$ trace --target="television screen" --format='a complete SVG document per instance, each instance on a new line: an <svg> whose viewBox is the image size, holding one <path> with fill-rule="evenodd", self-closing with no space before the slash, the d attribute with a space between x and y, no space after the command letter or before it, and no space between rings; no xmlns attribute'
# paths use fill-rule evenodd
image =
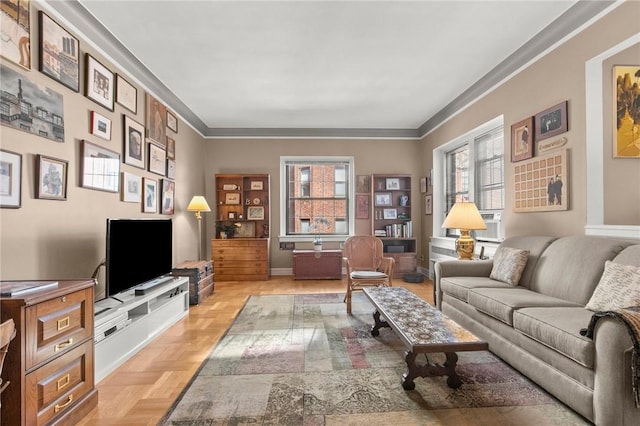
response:
<svg viewBox="0 0 640 426"><path fill-rule="evenodd" d="M106 244L106 296L110 297L150 280L171 273L172 267L172 219L107 219Z"/></svg>

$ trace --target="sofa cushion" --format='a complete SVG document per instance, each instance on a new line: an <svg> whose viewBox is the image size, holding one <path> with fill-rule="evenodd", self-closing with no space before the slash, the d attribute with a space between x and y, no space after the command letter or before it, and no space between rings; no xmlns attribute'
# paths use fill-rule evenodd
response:
<svg viewBox="0 0 640 426"><path fill-rule="evenodd" d="M557 239L557 237L543 236L516 236L505 239L500 246L529 250L529 255L527 264L523 272L518 285L526 288L530 288L530 280L539 259L541 255L551 243Z"/></svg>
<svg viewBox="0 0 640 426"><path fill-rule="evenodd" d="M585 306L593 293L603 273L605 261L612 259L630 245L637 244L635 240L595 236L580 235L559 238L551 244L542 254L531 278L530 289L554 297L574 302Z"/></svg>
<svg viewBox="0 0 640 426"><path fill-rule="evenodd" d="M613 260L614 262L623 264L628 265L636 266L640 266L640 243L635 244L637 245L633 245L626 248L616 256Z"/></svg>
<svg viewBox="0 0 640 426"><path fill-rule="evenodd" d="M570 302L542 294L520 287L511 287L507 288L482 288L470 289L468 295L468 303L473 306L478 310L491 316L509 325L513 325L513 314L514 310L526 307L572 307L583 306Z"/></svg>
<svg viewBox="0 0 640 426"><path fill-rule="evenodd" d="M513 327L527 336L543 344L588 368L594 368L594 357L595 345L592 339L586 338L578 333L591 318L593 313L581 307L534 307L520 309L514 312L513 319Z"/></svg>
<svg viewBox="0 0 640 426"><path fill-rule="evenodd" d="M586 307L586 309L593 311L606 311L635 306L640 306L640 267L607 261L605 264L605 270L595 290Z"/></svg>
<svg viewBox="0 0 640 426"><path fill-rule="evenodd" d="M494 261L492 270L490 274L490 278L506 283L512 286L517 286L526 265L530 251L501 246L500 246L495 253L493 261Z"/></svg>
<svg viewBox="0 0 640 426"><path fill-rule="evenodd" d="M493 288L507 288L510 286L505 283L485 277L477 277L458 276L454 277L441 278L440 285L443 292L463 301L467 303L469 289L478 288L484 288L488 287Z"/></svg>

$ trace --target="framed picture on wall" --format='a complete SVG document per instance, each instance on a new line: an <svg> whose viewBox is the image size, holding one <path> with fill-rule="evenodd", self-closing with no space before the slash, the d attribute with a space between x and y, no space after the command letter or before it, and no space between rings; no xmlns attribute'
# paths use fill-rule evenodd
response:
<svg viewBox="0 0 640 426"><path fill-rule="evenodd" d="M2 40L0 41L3 45L0 49L0 56L28 70L31 68L31 61L30 48L31 44L30 29L30 7L29 2L3 1L1 14L2 20ZM4 47L11 46L11 48Z"/></svg>
<svg viewBox="0 0 640 426"><path fill-rule="evenodd" d="M149 143L149 171L160 175L165 176L166 174L166 151L152 143Z"/></svg>
<svg viewBox="0 0 640 426"><path fill-rule="evenodd" d="M517 162L533 157L533 117L529 117L516 123L511 126L511 162Z"/></svg>
<svg viewBox="0 0 640 426"><path fill-rule="evenodd" d="M362 194L356 194L356 219L369 219L369 196Z"/></svg>
<svg viewBox="0 0 640 426"><path fill-rule="evenodd" d="M124 123L123 127L124 131L124 145L123 149L124 155L124 163L140 168L144 169L145 167L144 133L144 126L124 114Z"/></svg>
<svg viewBox="0 0 640 426"><path fill-rule="evenodd" d="M68 161L37 154L36 157L36 192L35 194L37 199L66 200L67 188Z"/></svg>
<svg viewBox="0 0 640 426"><path fill-rule="evenodd" d="M90 133L103 139L110 141L111 139L111 120L98 113L95 111L91 111L91 120Z"/></svg>
<svg viewBox="0 0 640 426"><path fill-rule="evenodd" d="M613 126L613 154L614 158L640 158L640 146L638 132L637 130L640 125L640 114L637 113L640 108L640 93L637 88L638 76L640 76L640 65L624 66L613 66L612 75L613 73L613 117L612 122L617 124Z"/></svg>
<svg viewBox="0 0 640 426"><path fill-rule="evenodd" d="M87 52L86 57L86 77L85 96L111 111L114 111L114 74Z"/></svg>
<svg viewBox="0 0 640 426"><path fill-rule="evenodd" d="M250 220L264 220L264 207L262 206L249 206L251 207L247 207L247 219Z"/></svg>
<svg viewBox="0 0 640 426"><path fill-rule="evenodd" d="M120 154L87 141L82 141L81 150L81 186L85 188L107 191L108 192L119 192L120 161Z"/></svg>
<svg viewBox="0 0 640 426"><path fill-rule="evenodd" d="M369 194L370 190L370 176L368 175L358 175L356 178L356 193Z"/></svg>
<svg viewBox="0 0 640 426"><path fill-rule="evenodd" d="M157 180L152 179L144 177L143 180L143 213L157 213Z"/></svg>
<svg viewBox="0 0 640 426"><path fill-rule="evenodd" d="M564 101L535 115L534 119L535 125L535 142L555 136L562 133L567 132L568 128L567 115L567 108L568 102Z"/></svg>
<svg viewBox="0 0 640 426"><path fill-rule="evenodd" d="M141 202L142 196L142 180L141 176L126 172L122 172L122 202L128 202L137 203Z"/></svg>
<svg viewBox="0 0 640 426"><path fill-rule="evenodd" d="M17 208L21 207L21 194L22 172L22 155L17 153L0 149L0 208Z"/></svg>
<svg viewBox="0 0 640 426"><path fill-rule="evenodd" d="M166 145L166 133L167 125L166 127L167 110L166 106L153 96L147 93L146 96L146 121L147 137L160 146L165 147Z"/></svg>
<svg viewBox="0 0 640 426"><path fill-rule="evenodd" d="M425 196L425 215L429 215L433 214L433 203L432 194L428 194L426 195Z"/></svg>
<svg viewBox="0 0 640 426"><path fill-rule="evenodd" d="M175 182L171 180L167 179L162 179L162 201L161 210L162 214L169 215L174 214L174 202Z"/></svg>
<svg viewBox="0 0 640 426"><path fill-rule="evenodd" d="M39 10L39 32L40 36L39 51L39 71L57 81L75 92L79 92L79 40L54 21L47 15L43 12Z"/></svg>
<svg viewBox="0 0 640 426"><path fill-rule="evenodd" d="M137 114L137 91L136 87L131 84L126 80L119 74L116 74L116 102L135 114Z"/></svg>
<svg viewBox="0 0 640 426"><path fill-rule="evenodd" d="M178 132L178 122L177 118L173 113L168 110L167 111L167 127L171 130L176 133Z"/></svg>
<svg viewBox="0 0 640 426"><path fill-rule="evenodd" d="M568 210L570 191L568 179L569 174L567 158L568 150L564 149L547 155L541 156L514 165L513 172L513 197L514 201L513 212L555 211Z"/></svg>

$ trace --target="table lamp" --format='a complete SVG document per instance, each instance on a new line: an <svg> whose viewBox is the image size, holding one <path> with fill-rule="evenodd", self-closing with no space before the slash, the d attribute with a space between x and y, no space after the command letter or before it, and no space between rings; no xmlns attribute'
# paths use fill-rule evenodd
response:
<svg viewBox="0 0 640 426"><path fill-rule="evenodd" d="M471 260L475 251L475 241L470 234L470 230L483 230L487 229L486 225L481 216L476 206L473 202L466 201L464 202L456 202L448 214L441 228L452 228L460 230L460 235L456 242L456 251L460 260Z"/></svg>
<svg viewBox="0 0 640 426"><path fill-rule="evenodd" d="M202 260L201 257L201 240L202 236L201 227L201 221L202 219L201 212L210 212L211 210L204 196L194 196L187 207L188 211L195 211L195 216L198 222L198 232L199 236L198 245L198 260Z"/></svg>

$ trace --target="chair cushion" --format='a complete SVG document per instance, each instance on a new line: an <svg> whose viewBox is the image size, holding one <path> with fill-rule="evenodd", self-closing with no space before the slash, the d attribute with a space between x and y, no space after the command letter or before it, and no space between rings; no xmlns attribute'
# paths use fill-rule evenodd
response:
<svg viewBox="0 0 640 426"><path fill-rule="evenodd" d="M507 283L512 286L516 286L520 280L522 273L526 266L529 254L529 250L524 250L500 246L497 250L494 256L494 261L492 270L490 274L490 278Z"/></svg>
<svg viewBox="0 0 640 426"><path fill-rule="evenodd" d="M592 311L605 311L634 306L640 306L640 267L631 266L609 261L606 261L604 272L589 301L585 307Z"/></svg>
<svg viewBox="0 0 640 426"><path fill-rule="evenodd" d="M590 319L593 313L581 307L536 307L534 308L523 308L514 312L513 319L514 328L529 337L553 349L571 359L588 368L594 368L595 345L593 340L580 335L580 330Z"/></svg>
<svg viewBox="0 0 640 426"><path fill-rule="evenodd" d="M351 278L354 279L368 279L385 278L388 276L387 275L381 272L375 271L353 271L351 274Z"/></svg>

